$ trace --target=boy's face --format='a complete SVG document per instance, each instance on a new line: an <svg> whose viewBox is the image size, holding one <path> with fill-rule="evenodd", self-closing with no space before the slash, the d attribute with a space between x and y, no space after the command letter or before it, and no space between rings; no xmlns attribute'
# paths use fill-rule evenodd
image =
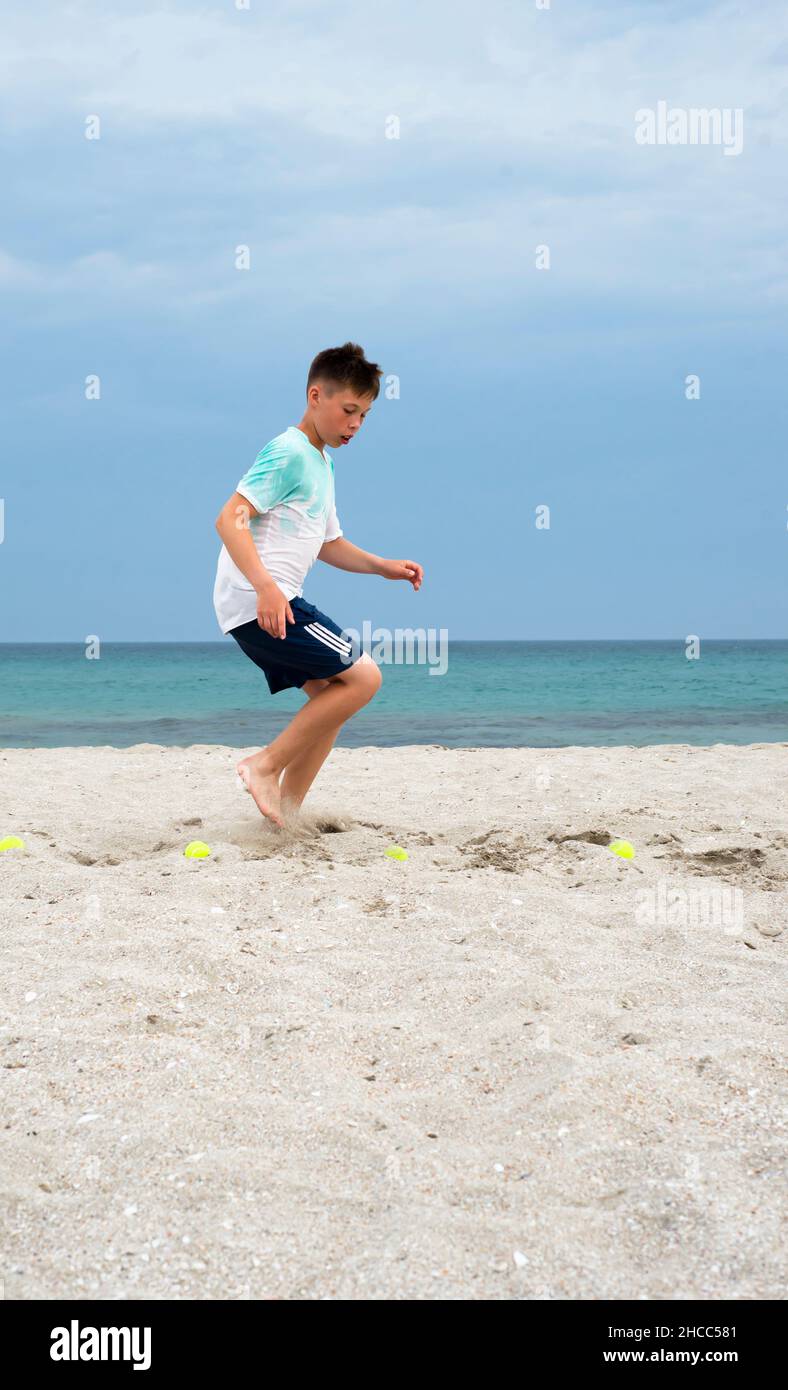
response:
<svg viewBox="0 0 788 1390"><path fill-rule="evenodd" d="M331 447L339 447L350 442L359 431L373 402L373 395L359 396L351 389L343 387L334 388L334 395L328 395L326 386L315 384L309 393L312 399L314 424L321 438Z"/></svg>

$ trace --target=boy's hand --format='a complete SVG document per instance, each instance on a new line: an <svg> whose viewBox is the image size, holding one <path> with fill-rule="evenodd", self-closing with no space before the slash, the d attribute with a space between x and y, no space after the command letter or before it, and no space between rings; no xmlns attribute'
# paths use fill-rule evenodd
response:
<svg viewBox="0 0 788 1390"><path fill-rule="evenodd" d="M420 588L423 576L423 569L418 563L410 560L398 560L384 559L381 564L379 571L380 575L388 579L397 580L405 579L411 582L415 591Z"/></svg>
<svg viewBox="0 0 788 1390"><path fill-rule="evenodd" d="M286 621L294 623L293 613L289 603L279 586L274 583L257 591L257 623L272 636L284 639L286 635Z"/></svg>

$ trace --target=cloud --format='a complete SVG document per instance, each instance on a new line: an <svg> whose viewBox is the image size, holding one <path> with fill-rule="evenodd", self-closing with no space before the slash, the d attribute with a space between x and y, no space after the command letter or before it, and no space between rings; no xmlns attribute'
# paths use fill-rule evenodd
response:
<svg viewBox="0 0 788 1390"><path fill-rule="evenodd" d="M567 14L489 0L481 12L476 0L437 0L421 8L347 3L337 7L302 3L205 10L126 4L120 12L84 1L67 7L40 5L9 18L0 69L6 100L29 96L25 119L45 122L52 110L105 114L110 126L156 127L156 123L179 122L201 126L285 117L297 129L359 145L380 143L385 115L399 114L408 133L431 131L447 144L491 138L508 143L574 130L580 122L614 130L648 94L682 104L747 104L781 79L767 70L786 45L765 60L763 34L783 23L783 5L769 0L752 9L719 4L686 12L685 7L607 4Z"/></svg>
<svg viewBox="0 0 788 1390"><path fill-rule="evenodd" d="M0 287L7 289L26 289L33 288L40 283L41 275L39 268L5 252L0 248Z"/></svg>
<svg viewBox="0 0 788 1390"><path fill-rule="evenodd" d="M775 197L773 167L783 147L784 76L762 35L778 32L783 7L769 0L754 10L724 4L618 3L571 10L471 0L438 0L424 7L309 3L211 9L131 3L114 10L83 1L65 8L43 4L11 16L0 72L12 153L11 201L26 208L0 262L0 285L67 297L69 314L116 296L187 310L259 302L277 312L297 296L346 310L417 303L441 314L519 301L529 313L547 299L606 297L608 312L637 293L640 303L774 303L780 278L773 264L785 241L785 204ZM718 148L643 148L634 141L634 112L663 99L678 105L735 105L746 109L743 155L726 160ZM534 271L534 249L546 242L554 252L551 272ZM252 271L232 267L235 245L251 246ZM83 121L93 113L101 117L102 139L85 141ZM401 139L385 139L386 117L401 119ZM35 249L29 249L29 222L36 223ZM30 167L48 171L31 182Z"/></svg>

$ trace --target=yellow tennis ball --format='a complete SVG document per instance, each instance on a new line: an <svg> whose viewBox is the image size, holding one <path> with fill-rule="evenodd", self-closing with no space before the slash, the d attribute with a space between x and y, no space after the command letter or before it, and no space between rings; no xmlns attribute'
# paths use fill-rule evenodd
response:
<svg viewBox="0 0 788 1390"><path fill-rule="evenodd" d="M201 841L196 840L189 843L184 851L184 856L194 859L202 859L210 855L211 851L208 845Z"/></svg>
<svg viewBox="0 0 788 1390"><path fill-rule="evenodd" d="M3 851L15 848L24 848L24 841L16 836L8 836L1 840L0 841L0 851Z"/></svg>
<svg viewBox="0 0 788 1390"><path fill-rule="evenodd" d="M396 845L385 849L385 855L399 861L405 861L408 857L408 852L401 846Z"/></svg>
<svg viewBox="0 0 788 1390"><path fill-rule="evenodd" d="M635 850L631 843L624 840L614 840L608 847L612 852L625 859L632 859L635 855Z"/></svg>

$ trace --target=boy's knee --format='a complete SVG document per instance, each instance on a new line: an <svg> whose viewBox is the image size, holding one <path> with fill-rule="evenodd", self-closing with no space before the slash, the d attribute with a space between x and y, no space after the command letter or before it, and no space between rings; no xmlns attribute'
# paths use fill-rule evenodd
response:
<svg viewBox="0 0 788 1390"><path fill-rule="evenodd" d="M372 698L382 685L382 675L379 665L364 651L352 668L357 671L359 685L366 695L367 700Z"/></svg>
<svg viewBox="0 0 788 1390"><path fill-rule="evenodd" d="M382 684L382 674L378 665L365 651L353 664L347 673L342 674L334 678L342 681L352 688L365 703L376 694Z"/></svg>

